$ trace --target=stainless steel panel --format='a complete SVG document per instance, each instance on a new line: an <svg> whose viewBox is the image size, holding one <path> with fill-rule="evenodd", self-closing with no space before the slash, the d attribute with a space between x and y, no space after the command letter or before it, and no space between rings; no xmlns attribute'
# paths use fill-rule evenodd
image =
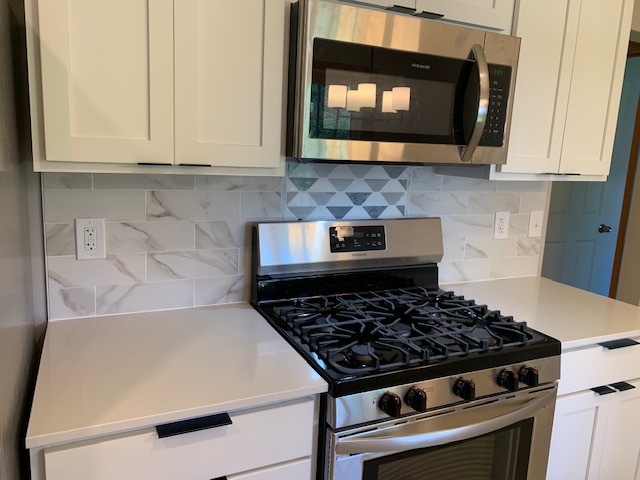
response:
<svg viewBox="0 0 640 480"><path fill-rule="evenodd" d="M382 220L338 221L261 223L257 225L258 245L258 260L257 271L258 275L287 273L291 274L311 272L357 270L390 265L397 266L439 262L443 255L443 248L441 223L439 218L413 218L412 219ZM331 253L330 248L330 237L329 228L334 227L350 227L380 225L385 226L386 250Z"/></svg>

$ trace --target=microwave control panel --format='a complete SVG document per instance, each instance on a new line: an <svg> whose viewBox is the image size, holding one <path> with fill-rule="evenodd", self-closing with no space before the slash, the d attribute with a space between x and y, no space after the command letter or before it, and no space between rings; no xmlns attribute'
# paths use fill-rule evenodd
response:
<svg viewBox="0 0 640 480"><path fill-rule="evenodd" d="M480 142L480 146L485 146L502 147L504 144L504 133L507 113L508 97L512 72L512 68L508 66L489 64L490 94L486 125Z"/></svg>
<svg viewBox="0 0 640 480"><path fill-rule="evenodd" d="M367 226L344 226L330 227L330 250L332 253L353 252L358 252L386 250L385 228L381 225L371 225Z"/></svg>

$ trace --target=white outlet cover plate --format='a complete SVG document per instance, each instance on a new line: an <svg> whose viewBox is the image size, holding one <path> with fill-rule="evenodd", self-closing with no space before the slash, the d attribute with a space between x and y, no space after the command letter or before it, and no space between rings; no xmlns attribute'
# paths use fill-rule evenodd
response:
<svg viewBox="0 0 640 480"><path fill-rule="evenodd" d="M510 212L496 212L495 217L494 232L493 239L506 239L508 236L509 228Z"/></svg>
<svg viewBox="0 0 640 480"><path fill-rule="evenodd" d="M75 219L76 254L76 258L79 260L94 259L102 259L106 258L105 225L104 218L87 218L83 219ZM92 227L96 228L96 248L92 250L85 248L85 228L89 228Z"/></svg>

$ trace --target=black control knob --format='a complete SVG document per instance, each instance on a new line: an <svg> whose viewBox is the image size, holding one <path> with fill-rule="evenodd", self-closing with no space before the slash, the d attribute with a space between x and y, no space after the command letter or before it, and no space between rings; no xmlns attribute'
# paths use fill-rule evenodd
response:
<svg viewBox="0 0 640 480"><path fill-rule="evenodd" d="M516 375L513 371L503 370L499 375L497 379L497 384L501 387L506 389L510 391L514 391L518 389L519 385L519 381Z"/></svg>
<svg viewBox="0 0 640 480"><path fill-rule="evenodd" d="M399 417L401 413L402 402L401 398L397 395L393 393L387 392L379 399L378 406L383 412L392 417Z"/></svg>
<svg viewBox="0 0 640 480"><path fill-rule="evenodd" d="M461 378L456 381L453 387L453 393L463 399L470 401L475 399L475 382Z"/></svg>
<svg viewBox="0 0 640 480"><path fill-rule="evenodd" d="M416 387L412 387L406 394L404 399L407 404L413 409L418 412L425 412L427 409L427 395L425 391Z"/></svg>
<svg viewBox="0 0 640 480"><path fill-rule="evenodd" d="M524 366L519 371L518 375L520 382L524 383L530 387L534 387L538 386L539 382L539 373L537 369L530 367Z"/></svg>

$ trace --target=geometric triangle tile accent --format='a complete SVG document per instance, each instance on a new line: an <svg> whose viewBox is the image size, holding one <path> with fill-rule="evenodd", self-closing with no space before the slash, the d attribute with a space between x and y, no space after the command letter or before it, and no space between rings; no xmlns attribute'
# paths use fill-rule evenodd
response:
<svg viewBox="0 0 640 480"><path fill-rule="evenodd" d="M309 188L309 192L335 192L336 188L332 185L329 179L325 178L319 178L315 184Z"/></svg>
<svg viewBox="0 0 640 480"><path fill-rule="evenodd" d="M375 192L373 192L367 199L364 203L363 206L370 206L387 205L388 207L389 203L386 200L381 193Z"/></svg>
<svg viewBox="0 0 640 480"><path fill-rule="evenodd" d="M336 164L323 164L319 163L317 164L313 164L313 168L316 173L319 177L326 177L330 175L336 168Z"/></svg>
<svg viewBox="0 0 640 480"><path fill-rule="evenodd" d="M346 190L353 182L353 178L349 179L348 179L329 178L329 181L337 191L342 192Z"/></svg>
<svg viewBox="0 0 640 480"><path fill-rule="evenodd" d="M353 201L348 197L346 193L340 192L334 193L334 195L326 205L326 206L339 207L353 207Z"/></svg>
<svg viewBox="0 0 640 480"><path fill-rule="evenodd" d="M371 194L370 192L365 192L357 193L359 192L355 192L351 193L346 194L352 202L354 205L359 206L363 205L366 200L368 199Z"/></svg>
<svg viewBox="0 0 640 480"><path fill-rule="evenodd" d="M392 192L400 192L405 193L407 189L408 180L398 180L394 179L387 182L384 186L380 191L385 193Z"/></svg>
<svg viewBox="0 0 640 480"><path fill-rule="evenodd" d="M354 207L327 207L327 208L333 216L334 218L339 220L344 218L350 211Z"/></svg>
<svg viewBox="0 0 640 480"><path fill-rule="evenodd" d="M369 165L349 165L350 168L356 178L364 178L373 168L373 166Z"/></svg>
<svg viewBox="0 0 640 480"><path fill-rule="evenodd" d="M336 195L336 193L328 192L309 192L309 196L315 201L316 205L321 206L327 205L332 198Z"/></svg>
<svg viewBox="0 0 640 480"><path fill-rule="evenodd" d="M314 211L316 207L288 207L288 210L299 220L304 220Z"/></svg>
<svg viewBox="0 0 640 480"><path fill-rule="evenodd" d="M340 164L327 176L331 179L354 179L355 177L354 172L345 165Z"/></svg>
<svg viewBox="0 0 640 480"><path fill-rule="evenodd" d="M291 181L299 191L307 191L318 180L317 178L300 178L296 177L294 178L290 178Z"/></svg>
<svg viewBox="0 0 640 480"><path fill-rule="evenodd" d="M371 190L370 185L369 187L368 181L361 179L357 178L359 179L354 180L352 184L350 185L349 186L347 190L351 192L370 192Z"/></svg>
<svg viewBox="0 0 640 480"><path fill-rule="evenodd" d="M298 194L298 192L287 192L286 199L287 204L289 204Z"/></svg>
<svg viewBox="0 0 640 480"><path fill-rule="evenodd" d="M364 208L359 206L356 206L344 217L345 219L354 220L368 219L370 218Z"/></svg>
<svg viewBox="0 0 640 480"><path fill-rule="evenodd" d="M384 198L386 202L385 203L389 205L396 205L402 198L405 194L400 192L386 192L381 194Z"/></svg>
<svg viewBox="0 0 640 480"><path fill-rule="evenodd" d="M365 175L364 179L372 179L389 180L390 178L389 174L386 171L382 166L375 166Z"/></svg>
<svg viewBox="0 0 640 480"><path fill-rule="evenodd" d="M384 169L390 178L398 179L407 169L407 167L389 166L385 166Z"/></svg>
<svg viewBox="0 0 640 480"><path fill-rule="evenodd" d="M286 172L287 176L292 173L297 169L300 164L298 161L287 161L286 166Z"/></svg>
<svg viewBox="0 0 640 480"><path fill-rule="evenodd" d="M286 203L288 207L316 207L317 205L314 199L307 193L301 192L292 199Z"/></svg>
<svg viewBox="0 0 640 480"><path fill-rule="evenodd" d="M397 208L400 214L400 215L405 216L406 214L406 207L403 205L399 205L394 208Z"/></svg>
<svg viewBox="0 0 640 480"><path fill-rule="evenodd" d="M375 219L376 219L388 208L385 206L371 206L367 207L364 207L365 210L370 218Z"/></svg>
<svg viewBox="0 0 640 480"><path fill-rule="evenodd" d="M312 164L304 163L300 163L296 170L290 176L290 178L294 176L300 178L318 178L318 175L314 169Z"/></svg>
<svg viewBox="0 0 640 480"><path fill-rule="evenodd" d="M391 181L388 179L365 179L365 181L372 191L379 192Z"/></svg>

